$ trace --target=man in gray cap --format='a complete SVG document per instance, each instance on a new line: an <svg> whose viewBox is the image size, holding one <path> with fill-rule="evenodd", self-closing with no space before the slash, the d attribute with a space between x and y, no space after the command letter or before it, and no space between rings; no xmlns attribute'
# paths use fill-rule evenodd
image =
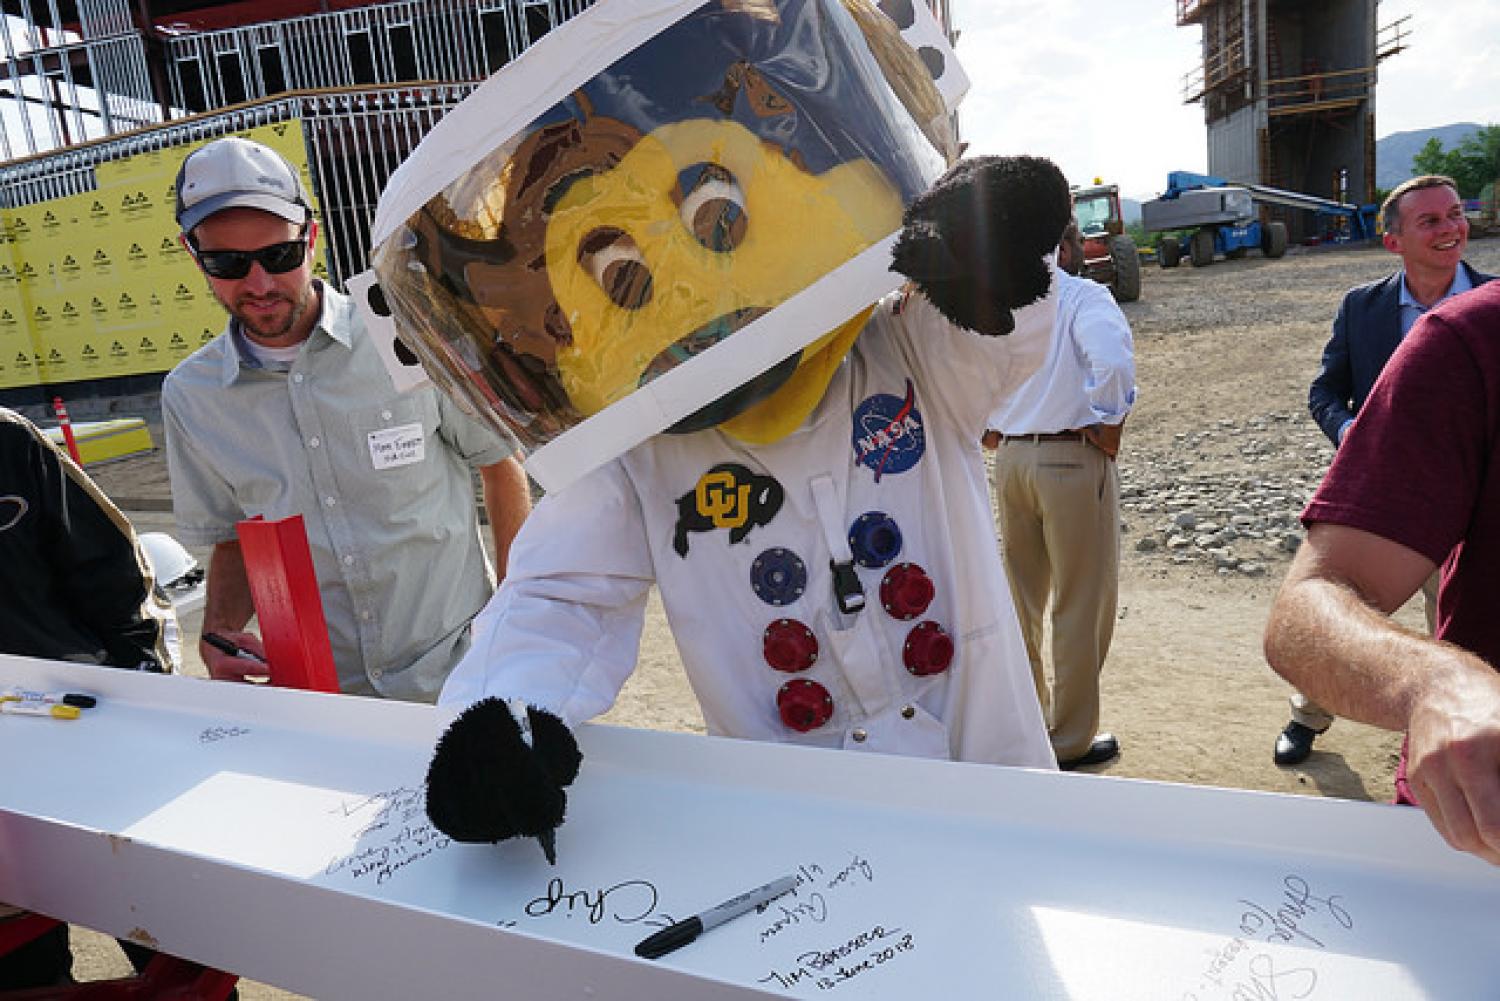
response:
<svg viewBox="0 0 1500 1001"><path fill-rule="evenodd" d="M399 393L349 299L311 275L318 228L296 170L274 150L243 138L223 138L189 154L177 177L176 213L183 241L230 319L226 330L173 369L162 387L162 405L176 521L184 542L213 546L202 632L219 634L243 650L263 654L259 638L244 630L254 612L235 523L249 517L304 517L342 692L431 702L468 643L469 623L494 590L494 575L480 541L471 470L480 473L501 578L510 544L530 505L526 477L514 455L516 443L465 414L430 386ZM237 681L266 673L265 665L200 641L202 656L212 677Z"/></svg>

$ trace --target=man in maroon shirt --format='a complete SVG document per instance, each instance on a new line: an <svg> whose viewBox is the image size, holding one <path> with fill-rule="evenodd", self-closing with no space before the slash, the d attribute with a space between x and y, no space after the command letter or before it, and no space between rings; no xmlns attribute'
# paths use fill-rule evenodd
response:
<svg viewBox="0 0 1500 1001"><path fill-rule="evenodd" d="M1284 678L1341 716L1407 732L1407 752L1397 778L1398 800L1418 802L1449 844L1500 865L1500 546L1500 282L1492 282L1436 307L1420 320L1387 365L1339 449L1330 470L1302 516L1309 531L1274 604L1264 637L1267 660ZM1442 563L1435 639L1404 629L1388 619Z"/></svg>
<svg viewBox="0 0 1500 1001"><path fill-rule="evenodd" d="M1391 355L1422 314L1451 297L1489 281L1493 276L1477 271L1463 260L1470 229L1454 180L1440 175L1422 175L1403 182L1387 197L1381 208L1385 248L1400 258L1401 267L1391 275L1349 290L1341 302L1317 375L1308 390L1309 411L1336 448ZM1302 692L1291 695L1291 719L1275 740L1274 761L1283 767L1299 764L1312 753L1314 741L1333 724L1333 716ZM1437 575L1432 576L1422 587L1429 634L1435 629Z"/></svg>

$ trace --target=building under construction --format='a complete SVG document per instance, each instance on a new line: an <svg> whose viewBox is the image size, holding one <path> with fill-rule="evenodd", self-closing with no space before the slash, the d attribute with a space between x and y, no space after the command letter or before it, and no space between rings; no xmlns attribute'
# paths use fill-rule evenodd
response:
<svg viewBox="0 0 1500 1001"><path fill-rule="evenodd" d="M1378 28L1376 0L1176 0L1177 24L1202 27L1202 63L1184 77L1184 101L1202 101L1208 137L1208 173L1234 182L1267 185L1348 203L1371 202L1375 196L1375 94L1378 62L1404 48L1408 31L1408 17ZM1309 236L1314 221L1301 212L1285 217L1293 240Z"/></svg>
<svg viewBox="0 0 1500 1001"><path fill-rule="evenodd" d="M255 0L251 2L206 2L202 0L3 0L8 25L0 102L0 206L13 207L91 188L95 165L276 121L299 121L306 140L310 178L324 210L330 273L339 280L361 269L368 221L385 179L445 111L551 28L589 5L592 0L404 0L379 4L352 0Z"/></svg>
<svg viewBox="0 0 1500 1001"><path fill-rule="evenodd" d="M387 178L438 120L484 79L592 0L406 0L372 4L345 0L0 0L5 16L0 106L0 402L26 407L57 393L74 399L152 391L170 368L222 328L223 317L175 239L170 206L176 165L191 146L229 133L282 142L279 150L302 169L322 220L318 273L338 283L363 269L374 207Z"/></svg>

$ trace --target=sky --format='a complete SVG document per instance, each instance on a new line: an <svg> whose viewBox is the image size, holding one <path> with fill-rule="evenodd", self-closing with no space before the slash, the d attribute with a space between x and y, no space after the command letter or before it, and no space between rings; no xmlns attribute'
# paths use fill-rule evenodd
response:
<svg viewBox="0 0 1500 1001"><path fill-rule="evenodd" d="M1177 27L1175 0L950 0L959 40L956 51L973 85L960 107L960 130L970 153L1036 153L1054 158L1072 183L1117 183L1123 196L1145 200L1162 192L1169 170L1207 170L1206 134L1201 103L1183 104L1182 77L1201 62L1201 27ZM1381 0L1377 19L1381 27L1409 14L1407 49L1380 62L1376 102L1376 136L1458 122L1500 123L1500 3L1490 0Z"/></svg>

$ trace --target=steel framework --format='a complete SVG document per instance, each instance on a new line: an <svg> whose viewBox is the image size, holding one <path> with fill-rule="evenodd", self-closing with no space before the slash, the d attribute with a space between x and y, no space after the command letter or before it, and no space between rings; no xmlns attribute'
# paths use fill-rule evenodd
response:
<svg viewBox="0 0 1500 1001"><path fill-rule="evenodd" d="M129 0L78 0L74 21L52 0L45 3L22 3L7 20L14 30L0 32L4 63L0 70L0 161L34 156L200 113L297 92L408 83L471 83L489 76L552 28L589 6L592 0L401 0L204 31L134 20Z"/></svg>

